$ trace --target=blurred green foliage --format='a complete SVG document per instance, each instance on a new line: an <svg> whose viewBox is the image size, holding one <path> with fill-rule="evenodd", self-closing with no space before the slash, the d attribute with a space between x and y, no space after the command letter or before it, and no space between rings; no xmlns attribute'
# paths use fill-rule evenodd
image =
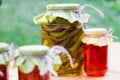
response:
<svg viewBox="0 0 120 80"><path fill-rule="evenodd" d="M39 25L35 25L33 21L33 17L42 13L46 11L46 6L47 4L60 3L77 3L81 5L86 4L90 4L97 7L97 8L102 10L105 14L106 17L105 18L101 18L96 11L90 8L87 8L83 11L91 15L91 17L88 24L88 27L106 27L108 30L111 26L113 28L114 32L113 34L116 36L120 37L120 14L120 0L3 0L2 6L0 8L0 41L5 41L3 42L11 43L13 42L18 46L29 44L41 44L40 38L41 39L40 31L40 27ZM114 41L120 41L120 39L119 38Z"/></svg>
<svg viewBox="0 0 120 80"><path fill-rule="evenodd" d="M2 3L2 0L0 0L0 7Z"/></svg>

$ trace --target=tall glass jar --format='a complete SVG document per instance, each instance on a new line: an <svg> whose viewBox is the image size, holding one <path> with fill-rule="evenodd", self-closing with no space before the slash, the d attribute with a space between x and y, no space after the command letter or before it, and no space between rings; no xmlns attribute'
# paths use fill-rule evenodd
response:
<svg viewBox="0 0 120 80"><path fill-rule="evenodd" d="M8 80L8 71L7 68L8 70L9 57L8 58L9 45L6 43L0 42L0 80Z"/></svg>
<svg viewBox="0 0 120 80"><path fill-rule="evenodd" d="M83 51L82 44L81 40L83 36L83 33L82 26L84 26L86 22L87 23L89 16L88 14L79 14L78 9L80 8L79 4L51 4L47 5L47 12L39 15L35 17L34 18L34 22L41 25L42 43L43 45L47 45L47 46L51 47L55 45L59 45L65 47L69 52L69 53L72 57L74 64L74 69L71 68L70 65L68 58L64 55L61 55L62 63L62 64L58 70L57 71L59 75L77 75L81 74L83 69Z"/></svg>
<svg viewBox="0 0 120 80"><path fill-rule="evenodd" d="M108 67L107 59L108 51L108 42L109 44L112 40L112 37L110 36L108 36L107 31L105 28L89 28L85 30L85 37L83 39L84 57L84 69L85 73L89 76L104 76L107 71Z"/></svg>
<svg viewBox="0 0 120 80"><path fill-rule="evenodd" d="M52 74L56 76L57 76L57 73L55 71L59 66L61 63L60 57L57 55L49 54L48 52L50 48L46 46L40 45L28 45L20 47L15 51L15 59L14 59L15 61L14 66L18 66L19 78L19 80L50 80L50 74Z"/></svg>

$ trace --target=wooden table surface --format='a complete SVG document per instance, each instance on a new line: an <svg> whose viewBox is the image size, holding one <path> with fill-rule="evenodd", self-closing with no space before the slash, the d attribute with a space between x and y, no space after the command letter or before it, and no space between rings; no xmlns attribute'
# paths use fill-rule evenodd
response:
<svg viewBox="0 0 120 80"><path fill-rule="evenodd" d="M84 72L83 74L79 76L69 77L51 77L51 80L120 80L120 43L119 42L116 42L112 43L110 46L109 44L108 51L108 71L105 76L101 77L91 77L87 76ZM10 76L9 80L18 80L17 68L13 70L11 69L9 69L10 73L9 71L9 76ZM12 63L11 64L12 66Z"/></svg>

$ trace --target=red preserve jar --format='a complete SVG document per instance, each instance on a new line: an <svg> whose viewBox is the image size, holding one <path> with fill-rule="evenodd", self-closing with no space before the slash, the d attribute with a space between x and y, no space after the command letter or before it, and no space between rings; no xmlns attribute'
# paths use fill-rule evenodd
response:
<svg viewBox="0 0 120 80"><path fill-rule="evenodd" d="M0 42L0 80L8 80L8 71L7 69L8 65L7 67L9 60L8 55L9 45L6 43Z"/></svg>
<svg viewBox="0 0 120 80"><path fill-rule="evenodd" d="M108 61L107 57L108 53L107 55L108 51L108 44L112 39L112 38L107 36L107 30L104 28L88 28L90 29L86 29L85 32L85 37L83 39L84 57L84 69L85 73L89 76L104 76L107 71L108 67L108 64L107 61L108 63L107 59Z"/></svg>
<svg viewBox="0 0 120 80"><path fill-rule="evenodd" d="M15 63L14 66L18 66L19 78L19 80L50 80L50 74L56 75L58 74L54 71L54 69L55 71L54 66L57 65L56 67L58 67L61 63L60 57L57 55L52 55L48 54L48 51L50 48L46 46L38 45L28 45L20 47L16 50L15 54L16 53Z"/></svg>
<svg viewBox="0 0 120 80"><path fill-rule="evenodd" d="M19 80L50 80L49 72L47 72L43 75L40 75L40 72L37 66L36 65L32 72L28 73L27 74L19 70Z"/></svg>

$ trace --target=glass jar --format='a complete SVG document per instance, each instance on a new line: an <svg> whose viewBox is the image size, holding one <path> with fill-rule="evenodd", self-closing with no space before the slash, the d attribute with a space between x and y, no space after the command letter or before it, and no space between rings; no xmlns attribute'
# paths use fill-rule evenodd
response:
<svg viewBox="0 0 120 80"><path fill-rule="evenodd" d="M111 42L112 38L111 37L107 35L107 30L104 28L89 28L85 30L85 37L83 39L84 57L84 69L85 73L89 76L104 76L107 71L108 67L108 60L107 62L108 58L107 60L108 50L108 43Z"/></svg>
<svg viewBox="0 0 120 80"><path fill-rule="evenodd" d="M19 74L18 72L19 76L19 80L50 80L49 72L45 72L47 73L43 75L39 75L40 72L37 66L36 65L32 72L28 73L29 74L23 73L23 72L19 70Z"/></svg>
<svg viewBox="0 0 120 80"><path fill-rule="evenodd" d="M46 46L40 45L28 45L20 47L15 51L15 56L14 60L15 60L14 66L18 66L19 78L19 80L50 80L50 74L52 74L56 76L57 76L57 72L56 74L55 70L57 66L58 68L61 63L60 57L57 55L48 54L48 52L50 48ZM57 62L54 62L55 61Z"/></svg>
<svg viewBox="0 0 120 80"><path fill-rule="evenodd" d="M8 80L8 71L7 68L8 70L9 57L8 58L9 45L6 43L0 42L0 80Z"/></svg>
<svg viewBox="0 0 120 80"><path fill-rule="evenodd" d="M78 9L80 8L79 4L50 4L48 5L47 6L47 12L39 15L35 17L34 18L34 22L41 25L42 43L43 45L47 45L47 46L51 47L55 45L59 45L65 47L69 52L69 53L72 57L74 64L74 69L71 68L70 65L68 58L64 55L61 55L62 64L58 70L57 71L59 75L78 75L82 73L83 67L83 49L81 40L83 36L83 32L82 28L83 24L87 23L89 16L88 14L81 14L79 18L79 14Z"/></svg>

